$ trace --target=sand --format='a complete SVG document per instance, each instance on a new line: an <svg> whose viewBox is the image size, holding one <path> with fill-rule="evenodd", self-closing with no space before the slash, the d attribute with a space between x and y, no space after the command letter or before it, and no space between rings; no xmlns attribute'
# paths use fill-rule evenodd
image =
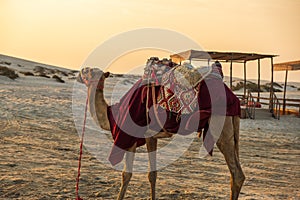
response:
<svg viewBox="0 0 300 200"><path fill-rule="evenodd" d="M0 77L0 144L1 148L0 167L0 199L75 199L75 189L80 141L79 133L75 127L72 110L72 99L73 81L68 81L63 84L40 77L21 77L14 81L4 77ZM283 116L279 121L274 119L255 120L247 119L241 120L240 143L240 158L246 179L240 195L240 199L300 199L300 142L299 138L300 126L300 118L293 116ZM229 199L230 193L230 178L228 170L222 155L216 147L212 157L199 158L199 151L202 141L193 134L193 141L188 150L177 160L158 172L157 189L157 199ZM91 152L84 148L80 184L80 195L85 199L116 199L120 185L121 172L106 165L107 161L96 159ZM149 199L149 186L146 173L135 173L132 178L125 199ZM110 78L107 83L108 87L107 94L112 91L108 88L113 85L114 79ZM129 88L133 81L123 80L123 86ZM160 145L169 141L159 141Z"/></svg>

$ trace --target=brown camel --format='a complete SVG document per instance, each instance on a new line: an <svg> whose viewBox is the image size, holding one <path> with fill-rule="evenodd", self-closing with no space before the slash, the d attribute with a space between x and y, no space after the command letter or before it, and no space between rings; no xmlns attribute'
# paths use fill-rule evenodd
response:
<svg viewBox="0 0 300 200"><path fill-rule="evenodd" d="M223 154L231 175L231 194L230 199L233 200L238 199L239 194L245 178L239 160L239 128L240 120L238 116L225 116L224 125L220 136L216 138L217 140L217 146L222 154ZM103 129L110 130L109 121L107 115L107 104L104 98L104 80L109 76L109 72L104 73L100 70L96 68L83 68L80 73L77 80L82 83L85 83L88 88L89 104L89 110L92 117L97 124ZM156 165L157 138L171 137L171 133L160 132L150 137L146 137L146 144L149 157L149 168L148 177L150 184L151 199L155 200L155 187L157 174ZM136 143L128 149L125 155L125 162L124 169L122 173L122 181L118 199L120 200L124 198L127 187L132 176L133 162L137 145Z"/></svg>

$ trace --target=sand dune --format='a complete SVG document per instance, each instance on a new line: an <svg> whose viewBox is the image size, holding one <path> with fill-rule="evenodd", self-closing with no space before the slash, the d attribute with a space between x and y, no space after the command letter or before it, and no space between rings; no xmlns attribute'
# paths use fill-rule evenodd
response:
<svg viewBox="0 0 300 200"><path fill-rule="evenodd" d="M1 146L0 169L0 199L74 199L80 138L75 127L72 110L72 103L73 81L66 79L66 83L62 84L42 77L28 77L11 80L6 77L0 76L0 140ZM271 118L263 120L241 120L241 127L240 136L241 140L240 157L243 169L247 178L241 192L240 199L300 199L300 175L299 166L300 144L299 140L300 124L300 118L293 116L283 116L280 121ZM221 154L216 148L213 157L199 158L199 151L202 141L193 134L194 139L188 151L176 161L159 171L157 185L157 199L229 199L230 191L229 171ZM121 179L121 172L108 167L104 160L97 160L91 152L84 149L80 185L80 194L85 199L116 199ZM138 173L133 176L125 199L148 199L149 193L149 186L146 173ZM129 80L124 77L108 78L107 83L106 97L110 99L112 90L118 80L124 87L118 90L120 94L134 82L134 76ZM160 146L169 141L160 141ZM85 141L88 146L89 137ZM97 148L102 148L98 144ZM85 97L83 92L83 101Z"/></svg>

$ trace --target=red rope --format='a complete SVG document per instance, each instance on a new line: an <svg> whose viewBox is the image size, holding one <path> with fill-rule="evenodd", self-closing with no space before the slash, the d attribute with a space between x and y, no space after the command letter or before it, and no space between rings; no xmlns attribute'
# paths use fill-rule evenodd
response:
<svg viewBox="0 0 300 200"><path fill-rule="evenodd" d="M79 193L79 184L80 176L81 162L83 150L83 142L85 130L86 120L87 113L88 101L88 96L87 94L86 103L84 116L84 120L83 124L81 140L80 147L80 151L78 161L78 172L76 182L76 200L82 200L84 199L80 198Z"/></svg>

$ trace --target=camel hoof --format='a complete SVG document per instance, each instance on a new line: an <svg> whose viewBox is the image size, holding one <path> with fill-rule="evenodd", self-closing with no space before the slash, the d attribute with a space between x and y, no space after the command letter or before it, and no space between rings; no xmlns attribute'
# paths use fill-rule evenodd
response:
<svg viewBox="0 0 300 200"><path fill-rule="evenodd" d="M173 134L172 133L164 132L160 132L153 136L154 139L163 138L169 138L173 136Z"/></svg>

